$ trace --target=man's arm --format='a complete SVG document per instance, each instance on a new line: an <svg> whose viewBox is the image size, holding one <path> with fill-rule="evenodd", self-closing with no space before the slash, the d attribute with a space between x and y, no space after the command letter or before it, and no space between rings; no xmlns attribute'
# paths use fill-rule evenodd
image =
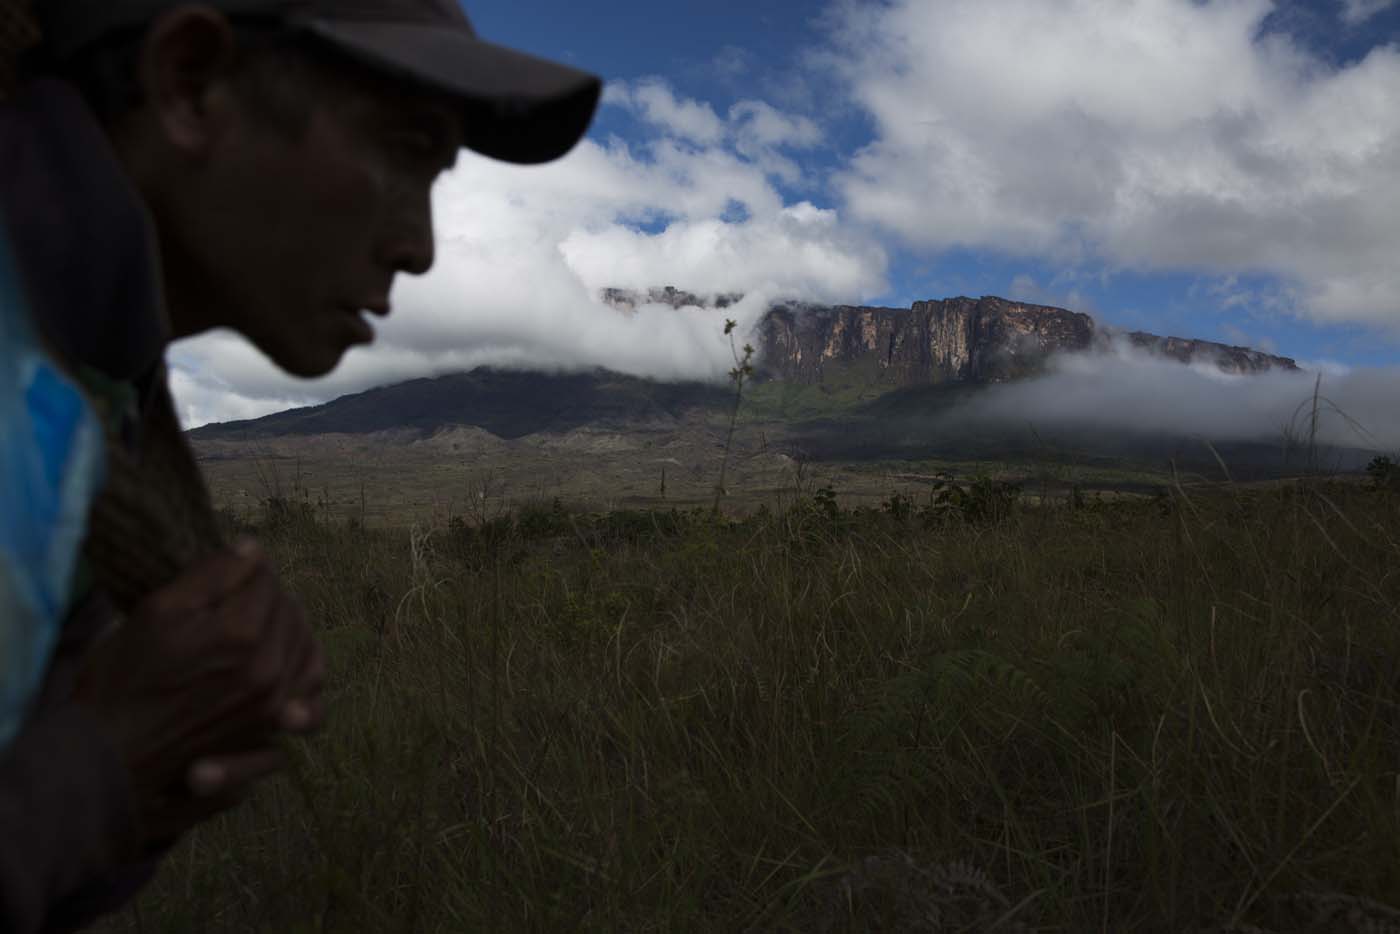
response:
<svg viewBox="0 0 1400 934"><path fill-rule="evenodd" d="M64 651L50 676L39 712L0 760L0 930L18 934L67 929L122 904L150 876L154 857L193 825L237 803L254 781L279 765L269 738L282 730L310 731L320 724L321 655L300 612L255 548L211 557L147 599L126 621L85 651L77 673ZM74 630L93 629L111 614L92 602ZM221 779L203 787L199 775L213 764ZM289 705L302 713L288 721Z"/></svg>
<svg viewBox="0 0 1400 934"><path fill-rule="evenodd" d="M50 906L76 891L85 883L106 874L133 856L136 830L126 766L97 719L80 705L69 703L43 711L33 719L0 758L0 928L10 934L30 934L44 929Z"/></svg>
<svg viewBox="0 0 1400 934"><path fill-rule="evenodd" d="M55 929L73 928L126 901L155 868L153 860L119 868L119 855L135 836L128 774L123 761L95 718L71 701L80 658L115 620L114 608L98 591L82 600L66 620L32 716L25 730L0 755L0 931L53 930L56 915L68 919ZM80 887L88 907L63 895Z"/></svg>
<svg viewBox="0 0 1400 934"><path fill-rule="evenodd" d="M133 862L114 862L92 874L84 874L85 881L77 889L55 901L50 901L40 929L48 934L76 931L101 915L116 910L129 901L155 873L164 850L160 850ZM78 669L86 652L101 635L114 627L117 616L113 607L99 589L89 593L66 620L36 708L35 724L44 722L71 702ZM63 738L65 747L81 750L93 749L98 758L110 769L114 762L107 742L94 742L80 734ZM111 779L125 786L128 777L123 765L117 762ZM123 814L130 815L129 790L119 801ZM0 801L13 799L15 794L0 785ZM0 929L7 930L5 908L0 906ZM39 818L33 821L40 826L53 826L56 821ZM99 766L91 769L94 774L101 773ZM80 763L72 763L70 767L82 768ZM22 848L28 844L22 839L18 845ZM32 867L50 863L33 863Z"/></svg>

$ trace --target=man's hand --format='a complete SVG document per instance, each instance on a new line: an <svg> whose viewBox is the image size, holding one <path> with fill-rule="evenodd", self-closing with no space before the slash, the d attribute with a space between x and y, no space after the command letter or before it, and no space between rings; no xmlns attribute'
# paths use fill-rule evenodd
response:
<svg viewBox="0 0 1400 934"><path fill-rule="evenodd" d="M104 723L130 769L135 802L147 842L164 841L239 800L253 781L280 767L275 741L278 732L309 732L322 724L323 657L298 604L282 588L256 546L246 544L202 562L142 602L127 621L96 646L80 674L74 696Z"/></svg>

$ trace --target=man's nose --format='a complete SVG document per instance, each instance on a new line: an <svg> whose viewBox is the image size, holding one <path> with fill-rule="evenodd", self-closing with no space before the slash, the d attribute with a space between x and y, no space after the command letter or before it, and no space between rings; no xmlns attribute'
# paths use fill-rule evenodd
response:
<svg viewBox="0 0 1400 934"><path fill-rule="evenodd" d="M429 192L424 192L418 196L401 204L401 209L395 216L390 235L385 241L382 259L391 269L421 276L433 266L435 255L432 210Z"/></svg>

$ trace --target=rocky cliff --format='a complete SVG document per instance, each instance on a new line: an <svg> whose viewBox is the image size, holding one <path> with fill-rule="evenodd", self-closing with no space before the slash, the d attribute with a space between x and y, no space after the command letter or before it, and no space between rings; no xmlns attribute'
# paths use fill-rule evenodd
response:
<svg viewBox="0 0 1400 934"><path fill-rule="evenodd" d="M947 382L1001 382L1035 373L1051 352L1089 349L1095 342L1095 324L1088 315L1047 307L1015 303L994 297L917 302L909 309L840 306L776 305L759 325L763 369L774 378L803 383L823 382L831 370L864 362L866 371L878 381L900 386Z"/></svg>
<svg viewBox="0 0 1400 934"><path fill-rule="evenodd" d="M996 383L1034 375L1054 353L1106 351L1117 342L1182 363L1207 363L1233 374L1257 373L1274 369L1298 370L1293 359L1215 342L1101 328L1089 315L1055 307L1016 302L991 295L976 299L965 297L915 302L909 309L856 306L825 306L791 301L774 305L757 326L760 370L769 378L806 384L826 383L840 374L896 388L949 382ZM603 290L603 301L628 313L643 303L723 309L740 300L743 295L729 294L705 297L666 286L641 293L618 289Z"/></svg>
<svg viewBox="0 0 1400 934"><path fill-rule="evenodd" d="M1136 332L1124 333L1099 328L1090 316L1060 308L1021 303L990 296L917 302L908 309L845 306L827 307L792 303L775 306L759 325L762 369L772 378L809 384L825 382L837 371L861 370L868 379L898 387L950 382L995 383L1034 375L1053 353L1107 350L1119 338L1133 347L1184 363L1210 363L1229 373L1246 374L1274 369L1297 370L1294 360L1241 347Z"/></svg>
<svg viewBox="0 0 1400 934"><path fill-rule="evenodd" d="M1250 374L1276 369L1295 371L1299 369L1293 359L1269 354L1249 348L1199 340L1160 336L1144 332L1129 332L1126 337L1132 346L1184 363L1211 362L1227 373Z"/></svg>

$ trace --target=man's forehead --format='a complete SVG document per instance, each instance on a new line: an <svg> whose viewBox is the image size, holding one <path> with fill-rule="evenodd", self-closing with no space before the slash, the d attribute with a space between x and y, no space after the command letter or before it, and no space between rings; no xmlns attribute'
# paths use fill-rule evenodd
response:
<svg viewBox="0 0 1400 934"><path fill-rule="evenodd" d="M463 145L465 130L460 102L446 94L410 79L371 69L352 59L331 52L321 63L326 76L333 84L359 98L366 99L384 116L403 121L410 121L443 137L441 142L456 149Z"/></svg>
<svg viewBox="0 0 1400 934"><path fill-rule="evenodd" d="M381 105L388 108L392 114L432 132L439 143L456 149L462 147L464 134L461 109L455 101L412 84L394 86L381 100Z"/></svg>

